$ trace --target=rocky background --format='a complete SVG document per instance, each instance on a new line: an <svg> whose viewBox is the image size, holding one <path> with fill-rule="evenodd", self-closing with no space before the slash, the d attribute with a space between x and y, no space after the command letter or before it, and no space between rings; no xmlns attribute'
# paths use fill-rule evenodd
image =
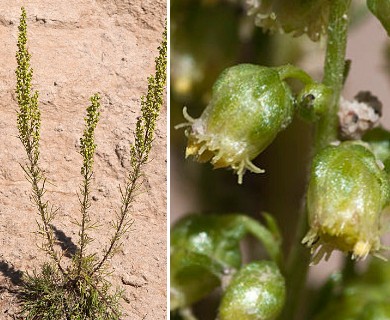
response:
<svg viewBox="0 0 390 320"><path fill-rule="evenodd" d="M41 141L41 164L49 181L47 198L62 208L55 222L59 237L69 243L77 243L77 229L71 221L80 217L77 196L78 187L81 181L80 176L81 157L78 153L79 140L83 129L83 120L90 96L99 91L102 97L101 119L96 131L97 153L95 159L95 175L93 187L93 216L102 226L91 234L95 239L90 250L100 250L104 247L112 232L108 225L120 205L119 185L124 183L128 159L129 143L133 140L136 118L140 113L140 96L146 93L148 76L154 72L154 60L164 27L166 15L166 2L162 0L83 0L53 1L44 0L20 1L0 1L0 260L0 319L13 319L19 309L13 292L22 272L31 272L47 259L37 246L41 241L35 233L37 215L29 198L30 187L19 164L25 161L25 153L17 137L16 118L15 81L17 30L21 6L25 5L27 11L29 47L34 71L34 88L40 92L40 104L42 116ZM123 248L110 263L113 272L111 278L114 286L124 289L123 309L127 315L123 319L166 319L166 106L164 105L159 119L150 162L145 169L145 184L132 208L134 223L130 232L124 240Z"/></svg>

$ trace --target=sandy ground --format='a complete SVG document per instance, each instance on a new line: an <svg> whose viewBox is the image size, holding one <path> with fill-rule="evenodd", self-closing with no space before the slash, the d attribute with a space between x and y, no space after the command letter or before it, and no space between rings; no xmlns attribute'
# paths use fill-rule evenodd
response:
<svg viewBox="0 0 390 320"><path fill-rule="evenodd" d="M77 228L70 222L80 216L76 194L80 181L81 157L78 153L78 142L83 130L83 117L91 95L100 91L102 98L101 119L96 132L97 152L95 159L95 177L93 185L93 218L104 226L90 234L96 239L91 246L91 251L101 249L107 242L112 232L108 225L120 204L118 185L124 183L129 145L132 140L135 121L140 112L140 96L146 92L148 75L154 72L154 62L164 25L166 13L166 4L164 0L74 0L64 1L32 0L27 3L29 45L34 71L34 86L40 93L40 103L42 118L41 164L50 182L47 197L60 207L60 214L54 224L68 241L77 243ZM39 268L46 259L44 254L38 249L39 237L35 235L37 215L29 198L30 188L19 165L25 160L25 154L17 135L16 121L15 80L17 28L21 5L26 1L9 0L0 2L0 249L0 319L12 319L19 308L12 292L21 273ZM111 278L114 286L124 289L125 299L121 302L126 316L122 319L166 319L166 106L164 105L158 124L150 162L145 169L145 179L144 188L131 209L135 221L131 231L125 239L123 249L110 262L113 272ZM129 279L135 279L139 286L124 284Z"/></svg>

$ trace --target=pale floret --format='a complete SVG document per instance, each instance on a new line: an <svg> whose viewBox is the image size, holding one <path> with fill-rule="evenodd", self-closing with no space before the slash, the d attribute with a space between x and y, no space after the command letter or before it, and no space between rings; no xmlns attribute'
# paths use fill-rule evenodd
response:
<svg viewBox="0 0 390 320"><path fill-rule="evenodd" d="M256 166L252 163L246 150L249 148L245 143L232 141L230 137L226 136L218 136L217 134L207 133L204 127L204 122L202 118L194 119L188 115L186 108L184 108L183 111L184 117L189 121L176 127L189 126L192 128L186 131L189 141L186 150L186 157L191 156L195 156L199 162L205 162L210 161L215 168L231 167L238 176L238 183L241 184L243 180L243 176L247 170L256 173L263 173L264 171Z"/></svg>

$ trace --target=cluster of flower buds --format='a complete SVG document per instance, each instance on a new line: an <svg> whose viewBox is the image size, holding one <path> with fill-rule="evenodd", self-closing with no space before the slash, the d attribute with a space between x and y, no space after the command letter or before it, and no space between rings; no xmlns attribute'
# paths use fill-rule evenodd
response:
<svg viewBox="0 0 390 320"><path fill-rule="evenodd" d="M385 249L381 242L383 210L390 204L390 133L378 128L382 110L382 103L368 91L361 91L350 101L340 98L338 117L340 138L353 141L337 141L319 150L313 160L307 193L306 204L310 229L301 242L312 250L312 264L318 264L323 258L328 259L335 249L350 254L354 260L363 260L370 254L381 257L381 251ZM315 81L303 71L290 65L275 68L248 64L241 64L227 69L221 74L213 86L210 102L199 118L193 119L184 107L183 114L188 122L181 124L175 128L186 127L187 140L186 157L193 156L200 162L210 162L216 168L231 168L238 176L238 184L242 183L244 174L247 170L257 173L265 172L251 162L270 145L280 131L284 130L292 121L295 114L310 122L320 121L326 113L330 104L334 105L336 96L329 87ZM171 254L171 309L182 309L199 300L218 286L223 288L218 320L269 320L277 318L283 307L286 291L285 281L280 271L280 244L269 230L239 215L220 216L191 216L184 219L173 228ZM328 30L338 29L328 25L328 19L336 13L330 9L332 1L326 0L301 1L297 0L246 0L248 14L254 16L255 24L267 30L290 33L295 36L306 34L315 42ZM390 319L390 311L388 303L390 270L387 265L380 270L371 266L365 274L374 274L356 281L343 283L344 288L339 288L337 295L343 299L327 300L328 305L322 308L315 319ZM272 261L253 262L242 266L239 243L245 234L253 232L262 242ZM367 0L368 7L390 34L390 1ZM286 82L287 78L297 79L303 83L301 90L295 94ZM349 16L341 11L337 21L347 21ZM336 121L336 115L331 112L331 120L332 126ZM377 281L372 281L384 269L383 276ZM344 74L349 73L346 66Z"/></svg>
<svg viewBox="0 0 390 320"><path fill-rule="evenodd" d="M381 213L390 202L390 183L388 174L390 166L390 147L388 134L378 140L376 135L366 138L367 142L360 141L366 132L378 125L381 114L381 102L369 92L360 92L351 103L342 99L339 114L340 136L354 141L336 142L322 149L315 155L312 165L306 201L310 229L302 241L312 251L312 265L329 258L334 249L353 254L352 258L358 260L364 259L371 253L381 258ZM285 296L285 282L278 268L280 252L271 249L280 245L267 229L239 215L212 216L190 216L182 220L173 228L171 254L171 308L182 309L199 300L218 286L224 289L219 312L219 320L230 320L275 319L283 307ZM333 92L323 84L315 82L302 70L290 65L274 68L243 64L226 69L213 86L211 101L198 120L191 118L184 107L183 113L188 122L176 127L186 127L188 142L185 156L194 156L200 163L209 161L217 168L231 167L238 176L238 182L241 183L246 170L259 173L264 171L251 163L274 139L278 133L290 124L295 114L308 121L316 122L324 115L331 100ZM261 261L242 266L239 242L247 232L255 234L262 242L273 261ZM303 88L295 95L286 82L286 78L294 78L303 82Z"/></svg>

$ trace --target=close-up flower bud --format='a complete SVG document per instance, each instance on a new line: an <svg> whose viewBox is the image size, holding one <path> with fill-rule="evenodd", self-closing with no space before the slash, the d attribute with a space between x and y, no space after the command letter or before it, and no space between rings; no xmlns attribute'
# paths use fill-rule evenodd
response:
<svg viewBox="0 0 390 320"><path fill-rule="evenodd" d="M359 260L365 258L370 253L376 253L382 248L380 240L381 229L380 224L380 218L382 211L389 201L389 181L383 165L363 143L355 142L343 142L343 143L326 147L315 156L312 167L307 196L307 207L309 218L310 230L305 237L302 242L311 248L313 254L312 263L316 265L324 256L327 260L334 249L352 253L352 258Z"/></svg>
<svg viewBox="0 0 390 320"><path fill-rule="evenodd" d="M282 309L285 301L285 283L284 279L275 263L267 261L253 262L245 266L234 275L224 294L220 305L219 316L219 320L268 320L275 319Z"/></svg>
<svg viewBox="0 0 390 320"><path fill-rule="evenodd" d="M326 86L320 83L312 83L308 84L302 89L298 95L297 99L297 103L299 111L299 115L304 119L312 122L314 121L318 121L322 115L326 112L326 109L330 103L330 99L332 95L332 90Z"/></svg>
<svg viewBox="0 0 390 320"><path fill-rule="evenodd" d="M226 69L219 77L213 87L211 101L200 117L196 119L191 118L184 108L184 115L189 122L176 127L190 126L186 132L188 139L188 145L186 151L186 156L195 156L199 162L211 162L215 168L230 167L238 174L238 182L242 183L243 175L247 169L253 172L260 173L264 171L255 166L251 161L261 153L273 140L279 131L283 130L291 122L294 111L291 91L283 79L286 69L280 68L271 68L247 64L243 64Z"/></svg>

